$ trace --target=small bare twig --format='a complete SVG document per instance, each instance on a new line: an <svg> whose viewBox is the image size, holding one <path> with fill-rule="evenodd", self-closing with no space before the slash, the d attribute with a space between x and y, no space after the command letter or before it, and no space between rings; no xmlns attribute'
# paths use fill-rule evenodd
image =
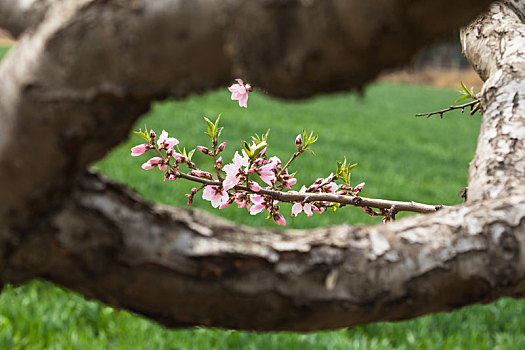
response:
<svg viewBox="0 0 525 350"><path fill-rule="evenodd" d="M470 107L470 115L473 115L479 108L479 106L480 100L476 98L472 101L461 105L453 106L451 106L447 108L440 110L432 112L426 113L419 113L414 116L418 117L425 116L428 118L432 116L433 115L439 115L442 119L444 114L450 111L455 110L461 109L462 113L464 112L464 109Z"/></svg>
<svg viewBox="0 0 525 350"><path fill-rule="evenodd" d="M298 151L294 153L288 161L282 168L278 175L278 176L282 176L285 172L286 170L290 165L303 151Z"/></svg>

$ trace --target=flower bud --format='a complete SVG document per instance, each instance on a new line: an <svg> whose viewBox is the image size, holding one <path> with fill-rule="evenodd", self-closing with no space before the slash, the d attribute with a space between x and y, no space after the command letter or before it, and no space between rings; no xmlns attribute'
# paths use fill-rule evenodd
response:
<svg viewBox="0 0 525 350"><path fill-rule="evenodd" d="M284 187L288 189L290 188L296 184L297 183L297 179L296 178L292 178L286 181L286 186Z"/></svg>
<svg viewBox="0 0 525 350"><path fill-rule="evenodd" d="M216 162L216 169L220 170L221 168L222 170L223 161L222 157L219 157Z"/></svg>
<svg viewBox="0 0 525 350"><path fill-rule="evenodd" d="M148 150L148 145L146 144L141 144L131 148L131 156L137 156L141 155Z"/></svg>
<svg viewBox="0 0 525 350"><path fill-rule="evenodd" d="M363 182L359 184L353 189L357 192L355 193L357 193L361 192L364 187L365 183L366 182Z"/></svg>
<svg viewBox="0 0 525 350"><path fill-rule="evenodd" d="M213 176L209 173L201 170L193 170L188 174L195 176L203 178L211 179L212 177Z"/></svg>
<svg viewBox="0 0 525 350"><path fill-rule="evenodd" d="M296 145L298 148L302 146L302 135L300 134L298 134L295 140Z"/></svg>
<svg viewBox="0 0 525 350"><path fill-rule="evenodd" d="M259 184L253 181L250 181L249 184L250 189L255 192L259 192L262 189Z"/></svg>
<svg viewBox="0 0 525 350"><path fill-rule="evenodd" d="M278 225L286 226L286 221L283 215L277 212L272 215L273 217L274 222Z"/></svg>
<svg viewBox="0 0 525 350"><path fill-rule="evenodd" d="M226 144L226 142L224 142L220 144L217 149L218 153L222 152L225 148Z"/></svg>
<svg viewBox="0 0 525 350"><path fill-rule="evenodd" d="M202 153L206 155L210 155L210 153L211 153L209 149L203 146L197 146L197 149L202 152Z"/></svg>
<svg viewBox="0 0 525 350"><path fill-rule="evenodd" d="M187 204L189 206L191 206L192 202L193 204L194 194L196 194L192 191L193 192L187 195L188 199Z"/></svg>

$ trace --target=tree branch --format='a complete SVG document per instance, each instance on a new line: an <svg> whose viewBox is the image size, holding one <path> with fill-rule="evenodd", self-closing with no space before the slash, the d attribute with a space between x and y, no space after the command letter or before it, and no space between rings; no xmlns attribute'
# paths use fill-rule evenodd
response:
<svg viewBox="0 0 525 350"><path fill-rule="evenodd" d="M431 205L419 203L412 201L408 202L369 198L358 196L349 196L325 193L301 193L293 191L287 192L269 189L262 189L256 192L244 185L237 185L233 188L249 193L266 195L276 200L292 203L297 202L330 202L359 207L369 207L379 209L389 209L395 205L398 211L405 211L423 213L432 213L449 206L441 205ZM180 171L176 173L176 177L182 178L191 181L207 185L218 186L222 185L221 181L207 179L184 173Z"/></svg>
<svg viewBox="0 0 525 350"><path fill-rule="evenodd" d="M393 224L367 227L343 226L305 231L275 231L241 227L196 211L149 205L120 187L91 174L84 175L84 168L125 137L133 121L148 108L152 100L169 96L180 97L224 84L240 72L274 95L294 98L363 85L384 68L404 62L423 44L460 24L488 2L477 1L449 2L438 1L412 2L313 1L311 5L297 1L228 1L154 1L139 3L139 7L119 3L88 0L67 0L54 3L35 32L25 37L0 65L3 83L0 87L0 197L4 201L0 217L0 279L5 283L41 277L116 306L123 307L170 326L201 325L260 330L315 330L406 318L506 296L522 297L525 289L523 259L525 229L523 103L523 63L509 60L499 69L479 67L490 78L483 93L484 115L477 156L470 169L469 200L463 205L428 215L406 218ZM469 31L482 33L493 22L513 16L497 3L489 16L481 17ZM503 51L489 51L494 62L517 46L501 45ZM506 26L506 32L521 37L522 23L515 21L516 33ZM492 48L494 36L488 35L486 45ZM450 4L464 7L449 13ZM480 50L467 45L467 51Z"/></svg>
<svg viewBox="0 0 525 350"><path fill-rule="evenodd" d="M32 27L36 27L42 20L46 12L54 0L0 0L0 27L8 31L13 37L17 38L26 30Z"/></svg>
<svg viewBox="0 0 525 350"><path fill-rule="evenodd" d="M4 275L15 281L31 277L44 278L115 306L139 313L170 327L184 327L196 325L255 330L284 330L307 331L345 327L379 321L404 319L431 312L436 312L475 302L487 302L502 296L522 296L525 292L525 269L519 261L525 248L525 196L514 196L483 202L469 203L432 214L408 218L386 225L353 227L348 225L304 231L282 231L242 227L201 212L147 204L123 188L93 174L87 174L62 209L56 212L47 223L42 222L34 228L39 234L28 237L8 258ZM512 211L502 215L501 207L513 207ZM329 283L328 278L335 270L338 277Z"/></svg>

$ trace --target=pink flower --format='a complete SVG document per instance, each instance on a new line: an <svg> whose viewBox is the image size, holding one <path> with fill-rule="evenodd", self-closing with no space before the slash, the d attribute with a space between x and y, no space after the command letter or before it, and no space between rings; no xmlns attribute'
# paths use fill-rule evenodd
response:
<svg viewBox="0 0 525 350"><path fill-rule="evenodd" d="M231 100L238 100L239 102L239 106L247 108L248 93L252 90L250 83L245 85L241 79L237 79L235 80L239 83L238 84L234 84L229 87L228 90L232 93L231 98Z"/></svg>
<svg viewBox="0 0 525 350"><path fill-rule="evenodd" d="M249 187L252 191L257 192L261 191L262 188L261 188L259 184L253 181L250 181L249 183Z"/></svg>
<svg viewBox="0 0 525 350"><path fill-rule="evenodd" d="M243 208L246 206L248 210L251 206L251 204L248 199L248 195L247 195L244 193L237 193L235 196L235 202L237 203L238 207L239 208Z"/></svg>
<svg viewBox="0 0 525 350"><path fill-rule="evenodd" d="M286 173L280 178L282 178L281 182L283 186L285 189L289 189L297 183L297 179L292 177L291 175L287 173L287 170Z"/></svg>
<svg viewBox="0 0 525 350"><path fill-rule="evenodd" d="M150 159L145 163L140 166L145 170L149 170L154 168L158 165L159 165L159 170L160 169L162 170L164 169L161 169L161 166L165 169L166 169L166 165L161 165L158 164L163 161L161 157L154 157Z"/></svg>
<svg viewBox="0 0 525 350"><path fill-rule="evenodd" d="M293 205L292 208L291 216L296 216L302 211L304 211L307 216L311 216L313 215L311 203L305 203L303 204L299 202ZM299 193L306 193L306 187L302 186L301 191L300 189Z"/></svg>
<svg viewBox="0 0 525 350"><path fill-rule="evenodd" d="M211 205L215 208L216 208L228 202L229 198L228 194L224 189L217 186L211 185L209 185L204 188L202 196L203 199L211 201Z"/></svg>
<svg viewBox="0 0 525 350"><path fill-rule="evenodd" d="M243 154L243 158L239 155L238 151L236 151L231 164L224 165L223 169L226 173L226 177L223 182L223 186L226 191L234 187L242 180L243 174L242 167L247 167L249 163L247 155Z"/></svg>
<svg viewBox="0 0 525 350"><path fill-rule="evenodd" d="M355 187L355 189L357 192L357 193L361 192L364 187L365 183L366 182L363 182L359 184Z"/></svg>
<svg viewBox="0 0 525 350"><path fill-rule="evenodd" d="M141 155L148 150L148 145L146 144L141 144L131 148L131 156L137 156Z"/></svg>
<svg viewBox="0 0 525 350"><path fill-rule="evenodd" d="M185 156L174 151L172 151L171 150L170 155L173 156L178 163L185 162L187 161L186 157L183 157Z"/></svg>
<svg viewBox="0 0 525 350"><path fill-rule="evenodd" d="M339 187L335 182L331 182L326 185L324 185L324 189L330 193L335 194Z"/></svg>
<svg viewBox="0 0 525 350"><path fill-rule="evenodd" d="M285 181L285 183L283 183L285 189L289 189L297 183L297 179L295 178L290 178L290 179Z"/></svg>
<svg viewBox="0 0 525 350"><path fill-rule="evenodd" d="M312 216L313 214L312 209L312 205L309 203L301 204L303 203L295 203L292 207L292 208L291 216L296 216L302 211L304 211L307 216Z"/></svg>
<svg viewBox="0 0 525 350"><path fill-rule="evenodd" d="M223 209L227 207L235 201L235 197L231 196L233 197L229 198L227 202L223 203L219 206L219 209Z"/></svg>
<svg viewBox="0 0 525 350"><path fill-rule="evenodd" d="M167 149L171 148L179 143L179 141L175 138L168 137L168 133L164 130L163 130L157 142L159 148L164 149L162 148Z"/></svg>
<svg viewBox="0 0 525 350"><path fill-rule="evenodd" d="M268 163L275 163L277 167L281 165L282 165L282 163L280 159L276 156L272 156L268 161Z"/></svg>
<svg viewBox="0 0 525 350"><path fill-rule="evenodd" d="M274 222L278 225L286 226L286 221L283 215L277 212L273 214L273 218Z"/></svg>
<svg viewBox="0 0 525 350"><path fill-rule="evenodd" d="M263 210L266 209L265 197L264 196L256 195L251 195L250 197L251 201L255 204L250 207L250 213L251 215L255 215L259 213Z"/></svg>
<svg viewBox="0 0 525 350"><path fill-rule="evenodd" d="M271 162L267 164L256 170L257 173L261 179L263 181L269 185L271 186L276 177L274 171L273 171L276 167L276 163Z"/></svg>

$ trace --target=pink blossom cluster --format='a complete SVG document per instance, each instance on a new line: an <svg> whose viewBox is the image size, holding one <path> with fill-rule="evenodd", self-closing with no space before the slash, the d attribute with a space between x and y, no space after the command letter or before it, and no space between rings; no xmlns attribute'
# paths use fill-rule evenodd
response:
<svg viewBox="0 0 525 350"><path fill-rule="evenodd" d="M204 187L202 198L211 202L213 207L221 209L226 208L235 201L239 208L245 208L253 215L257 214L264 210L268 211L270 218L271 216L277 225L285 225L286 221L283 215L278 212L280 208L277 201L267 196L255 194L263 189L258 180L266 184L265 189L272 189L277 187L289 189L298 181L288 173L286 169L282 169L282 163L278 157L274 156L268 159L266 155L267 143L265 140L258 143L253 142L250 146L250 153L255 154L251 159L243 148L240 154L237 150L233 157L232 162L225 165L220 164L215 168L221 168L226 174L221 186L215 185L208 185ZM250 190L251 194L244 191L237 191L237 185ZM213 155L213 152L206 151L202 153ZM202 146L196 147L202 152Z"/></svg>
<svg viewBox="0 0 525 350"><path fill-rule="evenodd" d="M214 208L223 209L236 202L238 208L245 208L252 216L264 211L278 225L286 225L286 221L280 210L279 202L276 198L292 203L291 216L296 216L303 211L308 216L312 216L314 212L322 213L329 207L334 207L336 203L308 200L310 194L333 194L345 196L357 196L363 188L364 182L353 188L349 184L349 169L356 164L347 167L346 158L344 163L338 163L337 175L331 174L325 178L319 178L308 187L302 186L299 192L291 190L289 194L302 194L303 200L299 201L279 196L292 188L297 182L296 177L288 172L288 167L294 159L305 151L313 152L308 147L316 141L317 137L304 131L294 139L297 150L284 166L277 156L268 157L266 136L253 138L251 145L245 142L241 151L236 151L230 163L224 164L221 154L226 146L226 142L219 143L218 141L222 128L218 126L220 117L214 123L204 117L209 129L205 134L209 136L212 142L211 148L199 145L195 148L203 154L213 158L214 171L210 172L199 169L192 161L193 150L187 153L178 148L179 141L163 130L158 138L153 130L135 133L148 141L131 148L131 156L139 156L150 150L156 151L157 155L144 162L141 167L145 170L157 168L164 173L164 181L183 178L200 184L200 187L194 187L188 195L188 205L191 205L196 194L201 190L203 199L209 201ZM247 108L248 93L252 91L252 86L236 78L237 84L230 85L231 99L239 101L239 106ZM184 164L190 170L184 173L180 167ZM341 185L335 184L337 179L342 179L346 182Z"/></svg>
<svg viewBox="0 0 525 350"><path fill-rule="evenodd" d="M213 208L224 209L235 202L238 208L245 208L252 216L264 211L278 225L286 225L286 221L281 211L279 201L272 197L272 193L289 189L297 183L297 179L289 173L287 167L296 156L302 152L302 139L300 135L296 137L295 141L298 151L285 166L277 156L267 157L267 140L245 144L244 149L235 152L231 162L223 165L223 160L220 154L226 148L226 142L219 144L216 139L212 137L212 149L199 145L197 148L202 154L213 157L216 175L198 168L191 160L191 155L175 150L179 142L176 138L169 137L167 132L163 131L156 141L156 133L152 130L147 134L140 135L148 140L148 144L140 144L131 149L131 156L139 156L150 150L155 150L159 155L148 159L142 166L145 171L157 167L165 173L164 180L174 180L181 177L202 184L198 188L194 187L188 195L188 205L191 205L196 194L202 190L202 198L210 202ZM308 194L321 193L357 196L364 187L364 182L352 188L349 184L336 184L338 177L332 173L327 178L319 178L307 187L303 185L299 191L288 191L292 194L304 194L305 200L300 202L292 202L291 216L296 216L303 211L307 216L312 216L314 212L323 213L326 209L336 204L324 201L307 201ZM179 169L181 164L185 164L189 168L189 172L183 172Z"/></svg>
<svg viewBox="0 0 525 350"><path fill-rule="evenodd" d="M354 188L344 184L339 185L334 181L336 177L332 172L327 178L319 178L312 183L308 188L304 186L300 189L299 193L305 194L310 193L325 193L341 195L348 195L357 196L364 187L365 183L363 182ZM298 202L294 204L293 203L291 216L296 216L303 211L308 216L312 216L314 212L323 213L327 207L332 207L334 203L323 201L315 201L311 202Z"/></svg>

